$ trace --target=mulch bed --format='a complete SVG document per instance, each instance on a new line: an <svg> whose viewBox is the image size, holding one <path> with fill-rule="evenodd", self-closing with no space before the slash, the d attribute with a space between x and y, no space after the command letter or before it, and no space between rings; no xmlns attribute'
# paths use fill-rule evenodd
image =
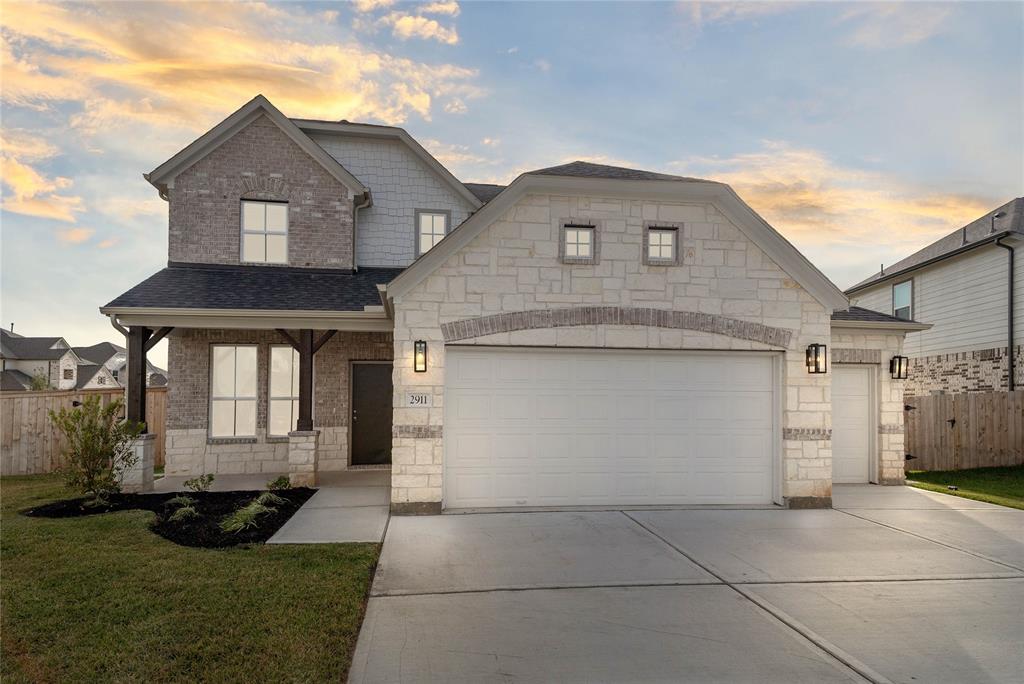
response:
<svg viewBox="0 0 1024 684"><path fill-rule="evenodd" d="M220 548L265 542L317 491L308 487L273 491L286 502L272 507L277 510L260 516L258 525L235 533L225 532L220 529L220 521L258 496L263 491L201 492L139 494L117 494L111 496L106 504L101 506L89 505L91 500L87 498L61 500L24 511L24 515L33 517L62 518L87 516L125 510L147 510L155 513L156 517L150 527L156 534L182 546L206 548ZM194 499L198 517L180 521L168 520L178 507L168 501L182 494Z"/></svg>

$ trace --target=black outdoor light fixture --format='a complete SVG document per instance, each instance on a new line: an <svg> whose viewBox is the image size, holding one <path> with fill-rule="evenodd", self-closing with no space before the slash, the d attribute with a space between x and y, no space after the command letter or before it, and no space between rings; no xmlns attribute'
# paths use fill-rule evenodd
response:
<svg viewBox="0 0 1024 684"><path fill-rule="evenodd" d="M909 358L898 355L891 358L889 368L892 379L901 380L907 379L909 367Z"/></svg>
<svg viewBox="0 0 1024 684"><path fill-rule="evenodd" d="M825 344L813 343L807 347L806 354L806 362L807 372L811 374L823 374L827 372L827 349Z"/></svg>
<svg viewBox="0 0 1024 684"><path fill-rule="evenodd" d="M414 342L414 371L418 373L426 372L427 368L427 362L426 355L427 345L424 340L418 340Z"/></svg>

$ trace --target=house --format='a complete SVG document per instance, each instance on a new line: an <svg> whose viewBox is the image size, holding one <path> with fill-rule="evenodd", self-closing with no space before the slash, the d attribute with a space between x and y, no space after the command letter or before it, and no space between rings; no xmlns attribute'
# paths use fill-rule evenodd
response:
<svg viewBox="0 0 1024 684"><path fill-rule="evenodd" d="M26 337L7 330L0 330L0 363L2 367L2 383L0 389L10 391L53 389L62 390L117 387L117 383L110 371L104 367L91 364L79 357L62 337Z"/></svg>
<svg viewBox="0 0 1024 684"><path fill-rule="evenodd" d="M847 289L846 293L853 304L889 313L900 318L926 320L933 325L930 329L908 333L904 351L911 360L909 378L905 388L909 396L943 393L1012 390L1024 384L1024 250L1024 197L1015 199Z"/></svg>
<svg viewBox="0 0 1024 684"><path fill-rule="evenodd" d="M903 482L903 379L889 371L907 333L927 326L851 305L841 291L723 183L580 162L523 173L507 187L461 183L400 127L287 118L260 95L145 176L169 206L168 266L100 308L128 338L129 417L143 417L142 364L154 340L169 339L166 473L289 473L295 483L312 485L322 471L391 466L392 511L428 514L458 508L646 504L765 504L829 506L832 482Z"/></svg>
<svg viewBox="0 0 1024 684"><path fill-rule="evenodd" d="M116 380L125 372L127 353L124 347L108 342L103 342L87 347L73 347L77 355L86 362L103 366L108 369ZM147 361L147 376L146 383L147 387L161 387L167 385L167 372Z"/></svg>

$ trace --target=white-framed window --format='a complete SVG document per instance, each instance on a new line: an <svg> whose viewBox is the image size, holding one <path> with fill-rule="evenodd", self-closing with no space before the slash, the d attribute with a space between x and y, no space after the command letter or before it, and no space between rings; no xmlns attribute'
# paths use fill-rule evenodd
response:
<svg viewBox="0 0 1024 684"><path fill-rule="evenodd" d="M75 377L75 373L74 369L70 368L64 368L62 376L64 380L73 380Z"/></svg>
<svg viewBox="0 0 1024 684"><path fill-rule="evenodd" d="M288 264L288 204L280 202L269 202L242 200L241 205L241 258L242 262Z"/></svg>
<svg viewBox="0 0 1024 684"><path fill-rule="evenodd" d="M256 432L257 374L257 345L213 345L211 350L210 437L254 437Z"/></svg>
<svg viewBox="0 0 1024 684"><path fill-rule="evenodd" d="M415 214L416 222L416 256L422 255L431 249L443 239L448 231L450 214L446 212L436 211L416 210Z"/></svg>
<svg viewBox="0 0 1024 684"><path fill-rule="evenodd" d="M285 436L296 429L299 400L299 353L290 345L273 345L270 349L270 369L268 383L268 436Z"/></svg>
<svg viewBox="0 0 1024 684"><path fill-rule="evenodd" d="M648 257L651 262L674 262L676 259L676 237L677 233L676 229L668 228L655 228L653 227L648 230Z"/></svg>
<svg viewBox="0 0 1024 684"><path fill-rule="evenodd" d="M893 316L903 320L912 320L913 316L913 281L909 280L900 283L894 284L892 289L893 303Z"/></svg>
<svg viewBox="0 0 1024 684"><path fill-rule="evenodd" d="M564 229L564 255L567 260L590 260L594 258L594 238L595 230L593 226L566 225Z"/></svg>
<svg viewBox="0 0 1024 684"><path fill-rule="evenodd" d="M106 385L106 377L101 375L97 377L97 384L100 385Z"/></svg>

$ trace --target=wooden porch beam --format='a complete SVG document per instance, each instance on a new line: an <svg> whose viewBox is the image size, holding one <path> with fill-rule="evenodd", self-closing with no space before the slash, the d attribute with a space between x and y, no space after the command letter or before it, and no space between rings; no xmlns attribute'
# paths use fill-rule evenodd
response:
<svg viewBox="0 0 1024 684"><path fill-rule="evenodd" d="M148 352L168 334L175 328L166 326L159 329L150 337L145 346L145 350Z"/></svg>
<svg viewBox="0 0 1024 684"><path fill-rule="evenodd" d="M316 342L313 347L313 352L314 354L327 342L336 334L337 330L329 330L324 333Z"/></svg>
<svg viewBox="0 0 1024 684"><path fill-rule="evenodd" d="M129 326L128 331L127 377L126 388L126 416L129 421L143 423L142 433L149 432L145 424L146 412L146 357L147 345L152 331L144 326Z"/></svg>
<svg viewBox="0 0 1024 684"><path fill-rule="evenodd" d="M290 333L283 329L275 329L296 351L301 351L300 345Z"/></svg>
<svg viewBox="0 0 1024 684"><path fill-rule="evenodd" d="M314 352L313 331L309 329L302 329L300 333L300 339L297 347L299 355L299 403L296 429L301 432L313 430L312 415L313 361Z"/></svg>

